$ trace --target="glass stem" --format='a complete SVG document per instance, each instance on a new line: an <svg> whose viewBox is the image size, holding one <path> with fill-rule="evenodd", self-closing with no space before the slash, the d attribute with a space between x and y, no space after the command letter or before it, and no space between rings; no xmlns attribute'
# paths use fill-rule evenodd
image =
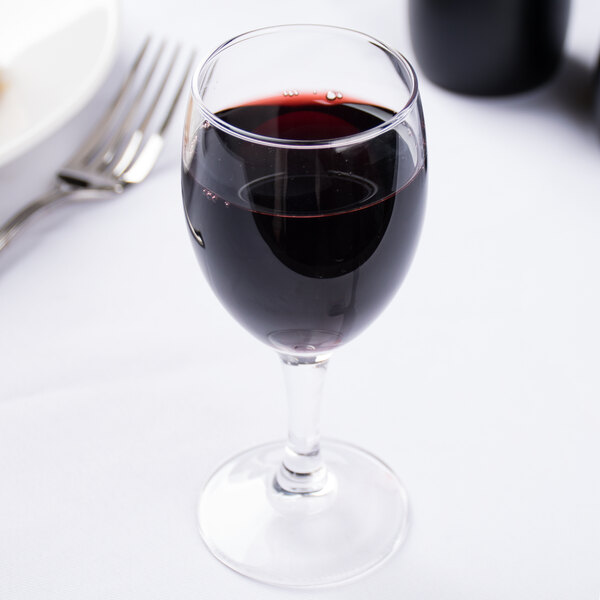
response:
<svg viewBox="0 0 600 600"><path fill-rule="evenodd" d="M280 353L283 366L288 402L288 437L282 464L275 478L274 485L278 491L290 494L313 494L325 491L328 477L320 451L320 411L322 392L329 356L297 356Z"/></svg>

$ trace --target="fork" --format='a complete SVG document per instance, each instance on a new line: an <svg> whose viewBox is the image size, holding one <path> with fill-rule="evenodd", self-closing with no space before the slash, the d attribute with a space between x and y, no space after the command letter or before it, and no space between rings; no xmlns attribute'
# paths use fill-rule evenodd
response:
<svg viewBox="0 0 600 600"><path fill-rule="evenodd" d="M34 215L64 203L103 199L122 193L127 186L142 182L154 167L164 144L164 137L182 93L194 62L194 53L190 56L177 82L174 93L160 117L155 116L160 100L174 71L180 51L179 46L173 51L161 76L157 76L161 59L165 54L166 43L162 42L154 53L150 52L151 39L149 36L142 45L118 92L106 112L73 156L56 174L56 182L48 192L28 204L0 227L0 251L4 249ZM150 130L151 124L156 118L160 122ZM142 67L149 59L151 63L142 71Z"/></svg>

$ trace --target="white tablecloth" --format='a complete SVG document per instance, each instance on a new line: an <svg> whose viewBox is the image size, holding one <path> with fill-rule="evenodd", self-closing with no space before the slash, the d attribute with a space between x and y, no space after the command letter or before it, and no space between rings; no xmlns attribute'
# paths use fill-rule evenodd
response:
<svg viewBox="0 0 600 600"><path fill-rule="evenodd" d="M554 83L527 94L500 99L473 99L443 91L421 77L430 153L430 187L426 223L416 259L401 292L379 320L355 342L337 352L330 366L322 429L325 435L353 441L387 460L408 487L411 505L410 531L404 547L378 571L349 585L300 593L302 597L319 599L488 600L597 600L600 591L600 147L585 94L600 44L600 5L594 0L574 0L563 68ZM285 435L285 411L282 380L276 357L242 330L222 309L200 274L186 233L180 199L179 160L182 109L158 167L147 182L113 201L66 208L35 224L0 256L0 598L10 600L298 598L298 592L269 587L241 577L212 558L198 537L195 511L199 489L216 464L238 450ZM361 29L395 46L413 59L404 1L308 0L289 2L123 0L120 49L107 84L75 118L29 153L0 168L0 219L44 189L108 100L147 31L176 39L205 53L231 35L259 26L289 22L325 22Z"/></svg>

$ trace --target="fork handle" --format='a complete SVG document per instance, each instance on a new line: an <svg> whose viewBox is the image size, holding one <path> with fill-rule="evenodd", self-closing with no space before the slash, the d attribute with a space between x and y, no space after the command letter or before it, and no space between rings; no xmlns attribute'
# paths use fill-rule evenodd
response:
<svg viewBox="0 0 600 600"><path fill-rule="evenodd" d="M60 205L68 201L99 199L114 195L116 190L92 188L85 188L68 184L63 182L58 184L46 193L31 202L13 216L0 227L0 253L12 240L33 217L49 209Z"/></svg>
<svg viewBox="0 0 600 600"><path fill-rule="evenodd" d="M0 227L0 252L4 249L29 221L33 217L46 209L59 204L77 191L75 187L65 184L59 184L46 193L28 204Z"/></svg>

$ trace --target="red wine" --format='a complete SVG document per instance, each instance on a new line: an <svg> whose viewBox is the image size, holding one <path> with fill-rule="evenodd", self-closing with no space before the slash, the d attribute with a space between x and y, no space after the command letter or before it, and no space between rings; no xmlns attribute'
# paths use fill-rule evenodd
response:
<svg viewBox="0 0 600 600"><path fill-rule="evenodd" d="M424 210L426 173L425 162L407 140L411 140L411 131L402 125L361 141L328 147L325 143L281 145L282 140L314 141L341 138L372 129L390 118L393 113L380 107L344 100L316 101L310 93L256 102L222 111L216 115L230 127L279 140L279 145L270 144L268 139L253 141L205 122L196 133L195 150L183 171L183 199L191 237L200 263L211 286L230 313L253 334L273 346L290 351L326 350L353 337L371 322L390 301L408 270L420 231Z"/></svg>

